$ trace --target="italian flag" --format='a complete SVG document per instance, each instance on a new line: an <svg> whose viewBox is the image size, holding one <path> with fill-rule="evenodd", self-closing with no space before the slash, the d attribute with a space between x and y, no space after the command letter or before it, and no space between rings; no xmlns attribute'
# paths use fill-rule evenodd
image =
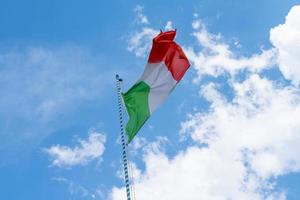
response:
<svg viewBox="0 0 300 200"><path fill-rule="evenodd" d="M126 109L129 116L129 120L126 126L126 133L128 137L128 142L129 144L134 137L146 121L152 114L166 99L181 79L189 67L190 66L189 62L182 49L174 40L177 31L168 31L166 32L162 32L153 39L152 47L146 67L141 77L126 93L122 94Z"/></svg>

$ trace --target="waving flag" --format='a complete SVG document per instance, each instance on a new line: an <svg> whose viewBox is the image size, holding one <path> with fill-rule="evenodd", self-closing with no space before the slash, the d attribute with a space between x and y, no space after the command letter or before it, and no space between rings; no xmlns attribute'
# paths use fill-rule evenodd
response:
<svg viewBox="0 0 300 200"><path fill-rule="evenodd" d="M123 98L127 112L129 116L129 120L126 126L126 133L128 137L128 143L132 140L139 130L150 116L157 108L160 105L164 102L179 81L180 81L190 65L188 60L180 46L173 41L177 31L169 31L167 32L162 32L153 39L153 44L145 70L140 79L127 92L123 94Z"/></svg>

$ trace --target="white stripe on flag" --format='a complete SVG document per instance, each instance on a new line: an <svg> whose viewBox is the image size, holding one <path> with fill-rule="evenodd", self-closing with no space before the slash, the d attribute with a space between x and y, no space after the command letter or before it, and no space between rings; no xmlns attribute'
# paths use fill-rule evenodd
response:
<svg viewBox="0 0 300 200"><path fill-rule="evenodd" d="M148 84L150 88L149 99L148 98L149 108L150 114L152 114L156 109L169 95L172 91L176 85L177 81L173 79L171 72L168 69L164 62L159 62L161 63L148 63L144 72L142 76L139 81L143 81L147 84Z"/></svg>

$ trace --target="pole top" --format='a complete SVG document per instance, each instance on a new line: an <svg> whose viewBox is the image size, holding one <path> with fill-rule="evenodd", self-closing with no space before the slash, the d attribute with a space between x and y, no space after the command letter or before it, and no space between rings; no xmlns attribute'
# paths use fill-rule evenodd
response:
<svg viewBox="0 0 300 200"><path fill-rule="evenodd" d="M116 80L120 82L122 82L123 81L117 73L116 75Z"/></svg>

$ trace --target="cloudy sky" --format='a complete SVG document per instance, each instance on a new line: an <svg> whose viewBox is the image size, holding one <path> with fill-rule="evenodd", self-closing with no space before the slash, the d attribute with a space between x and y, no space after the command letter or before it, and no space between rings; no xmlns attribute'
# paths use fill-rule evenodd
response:
<svg viewBox="0 0 300 200"><path fill-rule="evenodd" d="M127 90L139 77L143 71L151 45L151 39L161 30L177 29L176 41L183 47L192 65L169 98L153 115L129 146L130 164L134 182L136 200L151 200L155 199L170 200L298 200L300 193L300 2L295 0L260 0L248 1L228 0L170 1L131 1L119 0L106 2L98 0L82 1L66 1L52 0L36 1L0 0L0 195L0 199L13 200L88 200L92 199L107 200L126 200L122 176L116 89L114 76L117 72L124 80L123 89Z"/></svg>

